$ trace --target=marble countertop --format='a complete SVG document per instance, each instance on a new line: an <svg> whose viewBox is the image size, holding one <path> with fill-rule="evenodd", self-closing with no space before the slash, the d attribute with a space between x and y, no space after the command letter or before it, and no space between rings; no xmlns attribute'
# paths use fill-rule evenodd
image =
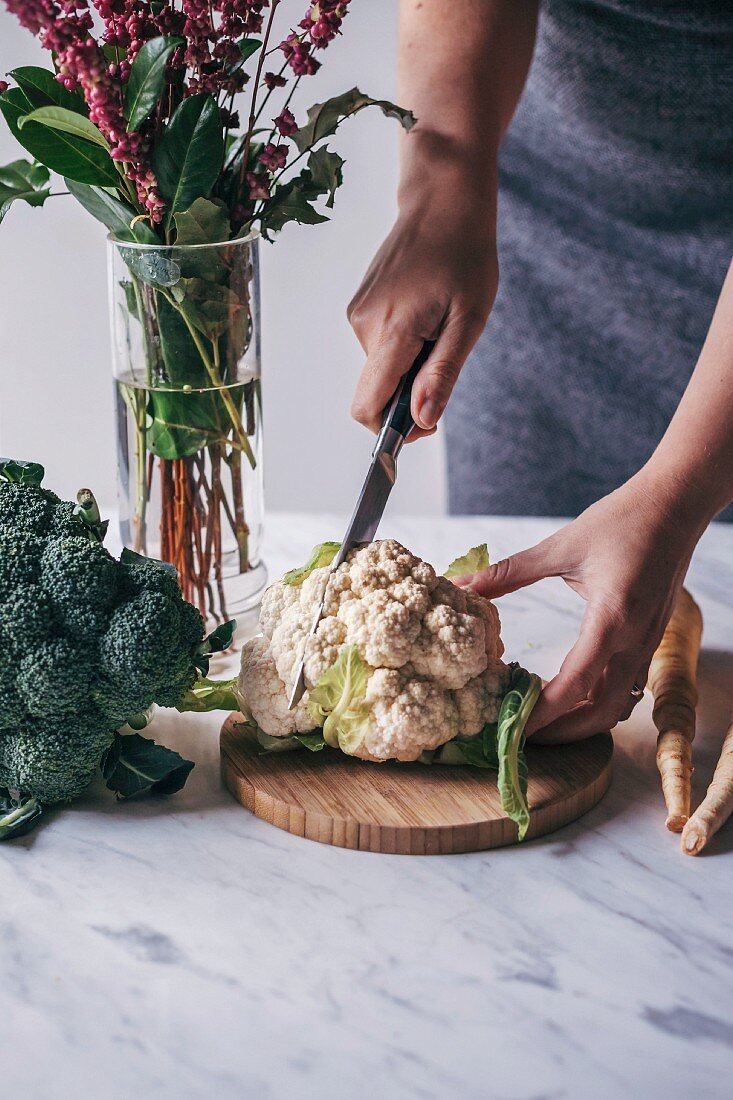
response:
<svg viewBox="0 0 733 1100"><path fill-rule="evenodd" d="M184 792L169 800L119 805L101 788L50 820L33 836L0 848L1 933L0 1057L4 1095L156 1100L310 1098L460 1098L464 1100L616 1100L620 1097L728 1098L733 1084L733 823L713 842L710 855L691 860L666 830L647 700L616 736L615 776L608 796L581 821L524 847L448 857L389 857L326 847L279 831L244 811L220 785L217 748L220 718L160 715L153 732L198 763ZM706 615L695 783L698 796L707 784L733 704L733 527L708 532L693 563L690 584ZM507 653L544 676L553 672L573 639L583 605L561 582L551 581L500 601ZM556 525L540 520L388 518L382 528L439 566L478 542L488 540L494 558L533 543ZM339 536L345 517L270 516L266 556L273 576L303 559L314 542Z"/></svg>

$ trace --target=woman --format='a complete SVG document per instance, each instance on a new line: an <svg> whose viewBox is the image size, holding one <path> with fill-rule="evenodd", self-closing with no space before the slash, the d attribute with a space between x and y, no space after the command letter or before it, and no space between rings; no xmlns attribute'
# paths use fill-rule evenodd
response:
<svg viewBox="0 0 733 1100"><path fill-rule="evenodd" d="M473 589L494 598L549 576L562 576L588 603L578 639L535 710L529 730L548 740L580 738L628 717L646 682L647 670L696 544L709 522L733 500L733 270L729 271L733 238L733 2L723 0L545 0L538 18L537 0L402 0L400 23L400 98L420 120L402 146L398 218L350 305L349 317L368 358L355 393L353 415L368 427L377 428L381 410L426 337L439 341L413 388L413 413L421 435L433 432L453 393L446 417L450 502L452 511L579 516L552 537L472 578Z"/></svg>

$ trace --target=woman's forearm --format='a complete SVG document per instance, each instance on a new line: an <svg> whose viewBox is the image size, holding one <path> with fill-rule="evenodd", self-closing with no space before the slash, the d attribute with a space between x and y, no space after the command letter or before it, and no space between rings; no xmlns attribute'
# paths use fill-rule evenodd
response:
<svg viewBox="0 0 733 1100"><path fill-rule="evenodd" d="M412 389L412 409L418 435L434 431L464 362L484 328L496 295L498 276L496 241L497 151L522 90L532 54L538 0L401 0L399 98L417 117L417 124L402 142L398 218L379 249L349 307L349 319L367 356L351 409L356 419L378 432L384 407L427 340L437 341L428 361L421 369Z"/></svg>
<svg viewBox="0 0 733 1100"><path fill-rule="evenodd" d="M400 204L410 203L416 192L423 192L432 179L443 191L442 198L446 205L456 202L456 193L478 192L486 202L486 215L495 221L497 150L523 89L533 51L538 0L421 0L401 0L399 38L399 99L417 115L418 124L401 146ZM431 166L426 179L425 165Z"/></svg>
<svg viewBox="0 0 733 1100"><path fill-rule="evenodd" d="M677 512L702 531L718 512L733 500L733 263L726 279L698 362L682 399L668 429L644 472L668 494Z"/></svg>

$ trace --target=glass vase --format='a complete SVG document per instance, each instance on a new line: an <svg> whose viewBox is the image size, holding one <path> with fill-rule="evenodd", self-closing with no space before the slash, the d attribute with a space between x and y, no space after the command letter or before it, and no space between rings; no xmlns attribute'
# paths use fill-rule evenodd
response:
<svg viewBox="0 0 733 1100"><path fill-rule="evenodd" d="M257 607L267 579L261 556L263 512L260 335L258 242L255 236L225 243L174 246L136 245L109 238L108 260L115 401L121 538L127 548L174 564L185 597L197 606L209 624Z"/></svg>

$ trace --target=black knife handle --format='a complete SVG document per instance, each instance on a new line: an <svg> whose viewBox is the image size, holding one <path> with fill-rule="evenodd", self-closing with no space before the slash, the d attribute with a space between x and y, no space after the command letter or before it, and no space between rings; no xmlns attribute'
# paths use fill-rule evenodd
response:
<svg viewBox="0 0 733 1100"><path fill-rule="evenodd" d="M385 410L382 423L382 434L388 428L392 429L406 440L414 424L411 412L411 397L413 384L418 373L429 357L435 345L435 341L425 341L423 346L408 372L404 375L396 391L394 396Z"/></svg>

